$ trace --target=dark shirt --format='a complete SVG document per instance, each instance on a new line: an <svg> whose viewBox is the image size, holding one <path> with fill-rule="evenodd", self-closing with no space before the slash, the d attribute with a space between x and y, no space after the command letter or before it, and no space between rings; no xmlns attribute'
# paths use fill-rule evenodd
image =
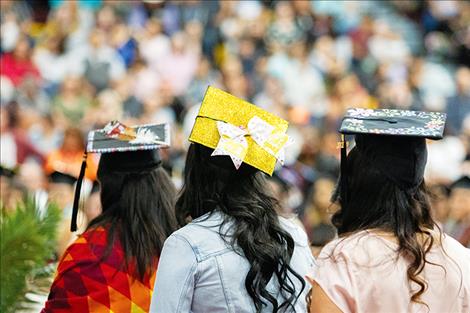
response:
<svg viewBox="0 0 470 313"><path fill-rule="evenodd" d="M447 127L449 134L454 135L458 135L461 133L462 127L463 122L466 116L470 115L470 93L465 94L460 94L449 98L447 102L447 107L446 111L447 115Z"/></svg>

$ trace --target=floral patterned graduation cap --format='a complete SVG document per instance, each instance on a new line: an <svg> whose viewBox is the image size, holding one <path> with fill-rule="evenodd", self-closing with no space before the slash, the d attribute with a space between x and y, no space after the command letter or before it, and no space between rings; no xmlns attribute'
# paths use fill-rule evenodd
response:
<svg viewBox="0 0 470 313"><path fill-rule="evenodd" d="M446 114L437 112L424 112L404 110L382 109L375 110L367 109L348 109L343 119L339 132L343 134L341 150L341 167L340 190L343 206L347 201L347 178L347 154L344 136L350 134L355 135L356 145L350 153L354 150L369 159L370 166L374 167L400 188L408 192L413 192L423 181L424 171L427 160L426 138L435 140L443 138Z"/></svg>
<svg viewBox="0 0 470 313"><path fill-rule="evenodd" d="M442 139L444 127L446 119L446 114L438 112L425 112L405 110L383 109L376 109L378 110L355 108L357 109L349 109L343 119L340 130L341 134L373 134L399 136L403 136L422 137L432 139Z"/></svg>
<svg viewBox="0 0 470 313"><path fill-rule="evenodd" d="M192 142L214 149L213 156L226 155L230 157L237 169L244 163L248 164L272 176L276 161L284 162L284 149L290 141L286 133L288 126L288 122L256 106L214 87L209 86L205 95L189 139Z"/></svg>
<svg viewBox="0 0 470 313"><path fill-rule="evenodd" d="M81 187L85 171L87 154L90 153L102 153L99 165L100 170L119 172L127 172L148 170L157 167L161 162L157 149L162 148L170 147L170 129L168 124L152 124L129 127L117 121L112 121L103 128L89 132L87 145L79 176L76 184L71 225L71 232L75 231L77 228L76 222L80 197Z"/></svg>

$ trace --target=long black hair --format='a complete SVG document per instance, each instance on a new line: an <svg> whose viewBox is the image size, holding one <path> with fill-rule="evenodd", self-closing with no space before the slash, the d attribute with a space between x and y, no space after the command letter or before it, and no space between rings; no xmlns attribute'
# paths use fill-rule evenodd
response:
<svg viewBox="0 0 470 313"><path fill-rule="evenodd" d="M133 277L143 280L156 267L165 239L178 227L174 213L174 202L176 191L170 178L164 169L160 166L154 169L131 172L119 172L103 170L99 166L98 177L101 187L101 199L103 212L89 223L88 230L101 226L108 230L107 247L103 256L105 258L110 251L116 239L120 241L124 252L125 258L123 265L135 264L135 271Z"/></svg>
<svg viewBox="0 0 470 313"><path fill-rule="evenodd" d="M293 238L280 225L276 211L279 205L277 200L270 195L266 188L267 182L262 173L249 165L243 164L237 171L227 156L210 157L213 150L198 144L191 144L187 157L184 178L184 186L176 204L177 217L183 226L189 218L197 218L209 212L219 210L224 213L224 221L221 226L229 221L233 221L233 232L229 238L220 233L223 239L230 238L229 242L235 251L245 256L250 264L250 268L245 280L245 287L259 313L270 302L274 312L281 312L294 309L294 305L305 287L305 283L302 277L289 266L295 244ZM267 290L267 286L273 275L277 278L279 285L279 290L284 299L281 303ZM298 280L302 286L301 290L297 290L294 280Z"/></svg>
<svg viewBox="0 0 470 313"><path fill-rule="evenodd" d="M393 233L397 239L399 245L398 252L410 261L407 271L408 280L417 284L420 288L410 297L413 302L421 303L420 297L426 289L428 283L420 276L427 262L426 255L435 243L431 230L438 227L432 218L428 192L423 180L416 190L410 191L403 190L381 173L359 149L355 148L349 154L347 160L347 203L343 204L340 195L340 182L333 196L333 201L338 200L342 208L333 215L332 222L337 227L340 237L344 237L362 230L371 229L377 229Z"/></svg>

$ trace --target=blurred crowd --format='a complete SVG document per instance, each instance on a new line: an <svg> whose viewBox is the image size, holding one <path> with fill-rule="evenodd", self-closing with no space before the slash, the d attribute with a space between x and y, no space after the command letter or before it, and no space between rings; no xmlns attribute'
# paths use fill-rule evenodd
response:
<svg viewBox="0 0 470 313"><path fill-rule="evenodd" d="M108 121L118 120L128 125L169 122L172 129L172 148L161 151L165 167L171 172L176 185L180 186L188 135L207 86L216 86L287 119L290 123L289 134L295 141L289 148L286 166L277 170L271 180L272 186L281 200L286 214L297 214L305 226L313 246L321 247L336 234L328 219L335 207L329 201L339 172L338 127L346 108L391 108L446 112L448 116L445 139L429 145L426 179L431 190L437 219L445 230L468 246L470 242L470 183L464 177L470 174L470 3L465 1L214 1L192 0L182 1L126 1L82 0L17 1L1 0L1 11L1 200L6 210L12 210L24 193L32 194L40 207L44 207L47 201L55 201L64 211L64 221L59 254L72 238L68 234L74 185L79 171L88 130L102 128ZM86 193L81 220L82 227L100 212L99 187L95 182L97 158L88 162Z"/></svg>

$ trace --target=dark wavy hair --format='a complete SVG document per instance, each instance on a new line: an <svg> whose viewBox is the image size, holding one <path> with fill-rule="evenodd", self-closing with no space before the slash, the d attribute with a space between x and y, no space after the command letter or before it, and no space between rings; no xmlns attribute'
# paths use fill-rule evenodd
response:
<svg viewBox="0 0 470 313"><path fill-rule="evenodd" d="M87 229L95 229L101 225L108 230L107 246L103 255L104 260L109 254L116 239L120 240L125 256L122 264L127 267L131 263L136 265L133 277L143 280L156 267L164 242L169 235L178 228L174 211L174 200L176 196L176 190L169 176L161 166L154 169L137 172L115 172L98 169L98 178L101 188L101 199L103 210L101 214L90 222Z"/></svg>
<svg viewBox="0 0 470 313"><path fill-rule="evenodd" d="M259 313L270 302L274 312L284 312L288 310L295 310L294 306L305 287L304 279L290 267L290 261L294 251L295 244L293 238L280 225L276 211L279 205L277 200L270 195L266 188L267 182L262 173L249 165L243 164L237 171L229 158L225 156L210 157L213 150L196 143L190 145L187 157L184 178L184 185L176 205L176 212L179 222L183 225L191 218L197 218L209 212L219 210L224 213L224 220L220 228L229 221L233 221L231 237L224 233L220 234L223 239L230 238L227 242L238 253L246 258L251 266L245 280L245 287ZM273 276L277 278L279 285L279 290L284 299L281 303L267 290L268 283ZM297 290L294 280L298 280L302 286L302 290Z"/></svg>
<svg viewBox="0 0 470 313"><path fill-rule="evenodd" d="M339 201L342 208L333 215L332 222L337 227L339 236L344 237L362 230L371 229L377 229L393 233L397 239L399 245L398 252L410 261L407 271L408 280L417 284L419 288L411 297L411 301L424 304L420 299L427 287L427 282L420 275L427 263L437 265L426 260L426 256L432 247L435 240L431 232L434 228L440 229L432 218L428 192L424 180L415 191L406 191L401 189L376 168L358 149L354 148L349 154L347 160L347 202L344 206L340 197L340 181L333 197L333 201Z"/></svg>

